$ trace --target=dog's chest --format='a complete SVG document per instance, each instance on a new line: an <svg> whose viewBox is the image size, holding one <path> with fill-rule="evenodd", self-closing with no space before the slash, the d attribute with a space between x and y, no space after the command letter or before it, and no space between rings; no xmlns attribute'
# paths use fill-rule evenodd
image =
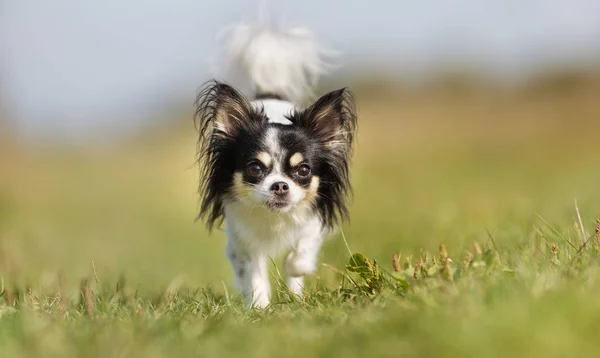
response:
<svg viewBox="0 0 600 358"><path fill-rule="evenodd" d="M252 253L271 255L295 247L299 239L311 236L319 236L321 229L321 223L319 217L313 211L299 211L287 213L280 213L272 212L260 207L250 210L245 206L233 203L225 206L225 213L227 235L236 240Z"/></svg>

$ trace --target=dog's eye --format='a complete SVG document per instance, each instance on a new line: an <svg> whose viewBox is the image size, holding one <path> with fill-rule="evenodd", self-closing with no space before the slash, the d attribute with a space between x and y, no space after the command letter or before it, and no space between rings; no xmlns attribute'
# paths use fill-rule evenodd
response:
<svg viewBox="0 0 600 358"><path fill-rule="evenodd" d="M252 162L248 164L247 169L247 173L252 176L258 176L262 174L263 170L262 166L258 163L256 162Z"/></svg>
<svg viewBox="0 0 600 358"><path fill-rule="evenodd" d="M311 168L306 164L302 164L297 168L296 173L299 177L308 177L311 173Z"/></svg>

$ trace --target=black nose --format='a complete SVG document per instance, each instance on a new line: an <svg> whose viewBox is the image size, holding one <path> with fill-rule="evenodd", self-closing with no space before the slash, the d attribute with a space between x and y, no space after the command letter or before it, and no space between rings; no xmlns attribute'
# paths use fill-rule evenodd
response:
<svg viewBox="0 0 600 358"><path fill-rule="evenodd" d="M289 187L287 183L283 182L274 182L276 183L272 184L271 189L272 192L277 195L285 195L289 191Z"/></svg>

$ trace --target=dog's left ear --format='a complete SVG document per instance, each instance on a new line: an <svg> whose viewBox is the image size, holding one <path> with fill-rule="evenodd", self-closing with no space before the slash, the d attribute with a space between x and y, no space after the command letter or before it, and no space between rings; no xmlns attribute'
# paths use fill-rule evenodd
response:
<svg viewBox="0 0 600 358"><path fill-rule="evenodd" d="M351 153L353 140L357 122L356 112L354 98L351 92L345 88L325 94L321 97L312 105L298 115L294 122L298 125L308 130L311 135L320 140L326 149L336 152L346 157Z"/></svg>

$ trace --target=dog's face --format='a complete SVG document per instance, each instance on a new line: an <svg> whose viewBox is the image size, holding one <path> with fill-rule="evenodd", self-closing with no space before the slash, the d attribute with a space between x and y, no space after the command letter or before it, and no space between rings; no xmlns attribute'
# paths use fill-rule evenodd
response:
<svg viewBox="0 0 600 358"><path fill-rule="evenodd" d="M263 127L257 137L246 137L251 140L236 139L236 162L229 192L231 200L238 200L247 204L252 207L264 206L270 210L285 212L299 206L312 206L317 198L322 157L318 155L319 143L315 140L310 138L298 128L290 125L270 124Z"/></svg>
<svg viewBox="0 0 600 358"><path fill-rule="evenodd" d="M245 204L249 209L261 206L273 211L288 212L298 208L312 208L320 213L324 226L332 226L347 215L345 201L350 189L348 167L356 121L352 96L344 89L326 94L306 110L291 113L289 119L292 124L271 123L262 109L251 106L249 102L230 86L219 83L211 83L199 96L197 116L200 128L199 157L203 165L201 185L202 201L200 214L205 216L209 227L222 219L224 203L236 201Z"/></svg>

